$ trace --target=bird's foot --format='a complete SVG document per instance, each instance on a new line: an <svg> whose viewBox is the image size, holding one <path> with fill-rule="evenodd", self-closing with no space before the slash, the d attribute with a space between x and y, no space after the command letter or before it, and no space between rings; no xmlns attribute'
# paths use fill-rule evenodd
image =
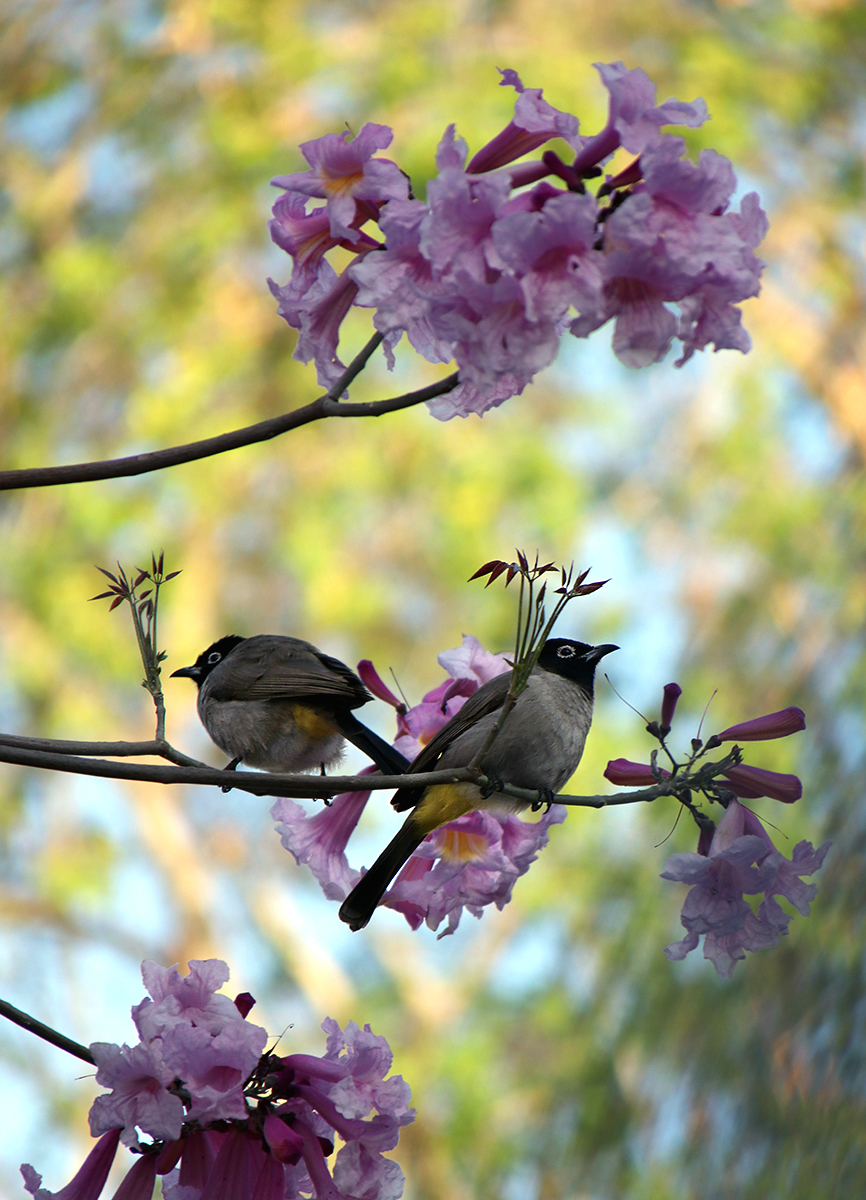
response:
<svg viewBox="0 0 866 1200"><path fill-rule="evenodd" d="M320 776L324 777L326 775L326 771L325 764L323 761L321 764L320 762Z"/></svg>
<svg viewBox="0 0 866 1200"><path fill-rule="evenodd" d="M480 794L483 799L489 798L492 794L503 790L504 784L501 778L486 770L487 783L479 787Z"/></svg>
<svg viewBox="0 0 866 1200"><path fill-rule="evenodd" d="M237 757L232 759L230 763L223 769L226 771L235 771L237 767L242 761L242 757ZM232 790L232 786L229 784L221 785L221 791L226 794Z"/></svg>
<svg viewBox="0 0 866 1200"><path fill-rule="evenodd" d="M543 807L545 807L545 812L549 812L551 806L555 800L555 792L549 788L540 788L538 791L538 799L531 804L531 811L538 812Z"/></svg>

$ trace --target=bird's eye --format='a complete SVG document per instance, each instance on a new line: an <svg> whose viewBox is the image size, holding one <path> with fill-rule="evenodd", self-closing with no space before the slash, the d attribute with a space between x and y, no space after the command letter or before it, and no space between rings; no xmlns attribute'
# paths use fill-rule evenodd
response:
<svg viewBox="0 0 866 1200"><path fill-rule="evenodd" d="M214 665L220 661L222 656L219 652L212 652L208 657L207 661L208 665Z"/></svg>
<svg viewBox="0 0 866 1200"><path fill-rule="evenodd" d="M575 656L576 651L573 646L568 645L564 645L558 648L557 653L557 658L569 659Z"/></svg>

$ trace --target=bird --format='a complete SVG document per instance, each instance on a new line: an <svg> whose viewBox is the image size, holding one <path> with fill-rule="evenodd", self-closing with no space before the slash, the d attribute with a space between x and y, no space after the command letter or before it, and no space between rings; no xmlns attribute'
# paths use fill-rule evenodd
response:
<svg viewBox="0 0 866 1200"><path fill-rule="evenodd" d="M197 712L208 735L232 760L225 769L233 770L241 763L270 772L293 773L334 765L340 758L346 738L369 756L384 774L403 774L408 767L408 760L355 717L352 711L373 698L356 674L341 661L322 652L309 642L288 636L265 634L246 638L235 635L224 636L204 650L193 665L174 671L171 676L192 678L198 686Z"/></svg>
<svg viewBox="0 0 866 1200"><path fill-rule="evenodd" d="M400 787L391 802L396 811L411 810L400 830L343 902L338 916L355 931L365 927L394 876L428 834L442 825L478 808L512 812L527 808L527 802L501 794L502 782L539 792L539 799L548 803L574 772L580 761L592 718L594 675L599 660L619 647L609 644L594 646L568 639L551 638L546 641L526 687L518 697L497 736L478 764L488 779L487 789L470 782L431 785L425 788ZM409 774L468 766L483 746L497 720L511 685L510 673L494 677L475 692L411 763Z"/></svg>

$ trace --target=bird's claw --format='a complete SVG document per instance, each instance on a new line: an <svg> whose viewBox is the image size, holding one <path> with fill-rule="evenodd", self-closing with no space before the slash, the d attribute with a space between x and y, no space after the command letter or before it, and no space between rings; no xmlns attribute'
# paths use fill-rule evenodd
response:
<svg viewBox="0 0 866 1200"><path fill-rule="evenodd" d="M226 771L230 771L234 772L239 764L241 763L242 759L241 757L236 757L231 760L224 769ZM221 786L221 791L226 794L232 790L232 785L226 784Z"/></svg>
<svg viewBox="0 0 866 1200"><path fill-rule="evenodd" d="M538 799L531 804L531 811L538 812L541 808L545 806L545 812L549 812L551 806L555 800L555 792L549 788L538 788Z"/></svg>
<svg viewBox="0 0 866 1200"><path fill-rule="evenodd" d="M502 792L504 785L502 779L488 771L485 773L487 778L487 782L478 788L482 799L487 799L495 792Z"/></svg>

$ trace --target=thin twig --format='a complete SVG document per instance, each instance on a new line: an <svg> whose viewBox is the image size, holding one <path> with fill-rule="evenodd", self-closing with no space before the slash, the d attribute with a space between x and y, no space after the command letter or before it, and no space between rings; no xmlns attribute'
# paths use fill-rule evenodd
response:
<svg viewBox="0 0 866 1200"><path fill-rule="evenodd" d="M0 471L0 491L84 482L139 475L198 460L271 439L289 431L328 417L374 417L408 408L447 393L455 388L459 381L457 373L419 390L396 397L377 401L350 403L337 400L381 341L381 335L376 335L330 391L302 408L246 427L190 443L117 459L56 466Z"/></svg>
<svg viewBox="0 0 866 1200"><path fill-rule="evenodd" d="M0 998L0 1014L27 1031L32 1033L44 1040L91 1065L95 1065L95 1059L88 1048L61 1034L48 1026L16 1008Z"/></svg>

